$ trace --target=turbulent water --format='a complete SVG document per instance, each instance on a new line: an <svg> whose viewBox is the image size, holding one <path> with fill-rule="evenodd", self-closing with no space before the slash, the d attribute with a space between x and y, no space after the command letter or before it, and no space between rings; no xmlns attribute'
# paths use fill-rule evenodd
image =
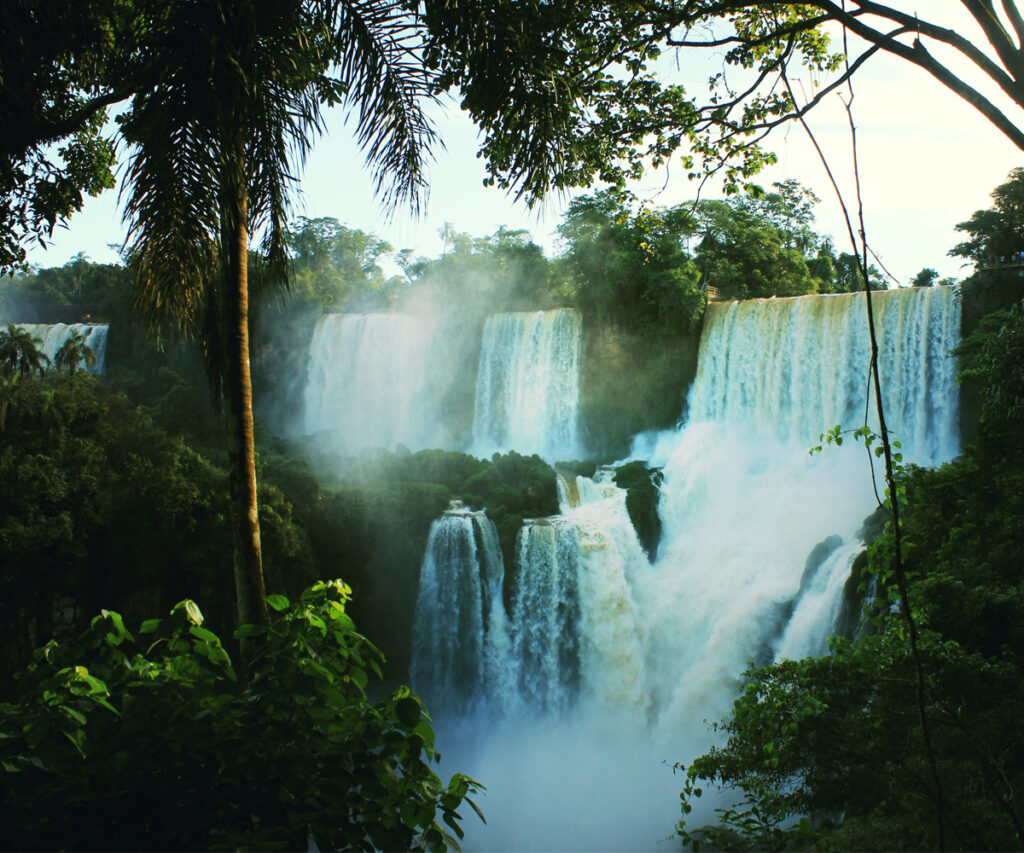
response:
<svg viewBox="0 0 1024 853"><path fill-rule="evenodd" d="M661 762L686 761L715 742L708 723L726 715L747 663L822 653L844 610L843 590L862 545L862 522L875 506L869 454L853 440L812 455L819 433L838 424L851 430L865 421L868 359L863 295L785 299L714 305L708 311L685 426L635 443L634 454L663 469L660 508L663 532L656 563L648 562L626 513L625 496L605 472L562 485L563 511L555 518L526 522L520 535L513 597L500 643L511 642L512 656L495 658L506 675L477 680L475 709L436 706L452 750L451 765L487 782L488 827L470 826L469 849L670 849L681 784ZM909 459L933 465L957 453L957 396L950 350L958 341L960 304L955 287L887 292L874 295L888 421ZM431 631L464 618L463 606L421 588L420 606L432 613ZM424 575L449 572L433 551L424 560ZM465 642L467 655L487 646L487 628L479 641ZM429 690L422 668L414 673L416 687Z"/></svg>
<svg viewBox="0 0 1024 853"><path fill-rule="evenodd" d="M106 348L109 326L105 324L85 324L81 323L71 324L55 323L57 324L17 324L41 341L40 349L52 362L57 353L74 331L83 336L86 344L96 356L96 363L90 367L82 364L82 368L97 374L104 373Z"/></svg>
<svg viewBox="0 0 1024 853"><path fill-rule="evenodd" d="M348 454L370 447L392 448L399 442L413 450L448 445L434 389L435 369L435 321L431 318L384 314L329 314L321 318L315 330L310 348L309 371L305 394L305 431L311 433L332 429L337 437L337 449Z"/></svg>
<svg viewBox="0 0 1024 853"><path fill-rule="evenodd" d="M506 313L492 315L485 324L476 388L473 436L473 451L481 456L512 450L525 454L536 453L547 459L570 459L580 457L579 378L581 350L581 321L579 313L569 308L529 313Z"/></svg>

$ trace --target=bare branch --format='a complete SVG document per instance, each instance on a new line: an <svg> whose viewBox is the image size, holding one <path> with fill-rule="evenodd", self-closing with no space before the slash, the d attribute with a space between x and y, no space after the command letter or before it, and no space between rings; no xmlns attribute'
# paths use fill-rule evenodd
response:
<svg viewBox="0 0 1024 853"><path fill-rule="evenodd" d="M1002 0L1002 6L1005 13L1013 26L1017 36L1018 48L1024 48L1024 19L1017 7L1015 0Z"/></svg>
<svg viewBox="0 0 1024 853"><path fill-rule="evenodd" d="M999 57L1005 68L1015 77L1019 77L1022 67L1020 54L1013 42L1010 35L996 15L990 3L981 3L976 0L961 0L962 4L970 13L982 30Z"/></svg>

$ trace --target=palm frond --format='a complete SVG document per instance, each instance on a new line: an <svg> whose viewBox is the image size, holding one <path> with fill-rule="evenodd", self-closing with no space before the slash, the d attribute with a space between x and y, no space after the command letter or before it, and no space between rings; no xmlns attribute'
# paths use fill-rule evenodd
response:
<svg viewBox="0 0 1024 853"><path fill-rule="evenodd" d="M436 79L423 63L423 33L421 22L404 2L372 0L349 0L338 4L335 76L344 89L342 104L354 112L356 138L367 157L384 209L391 211L406 202L418 213L425 199L427 189L426 172L432 146L441 142L422 105L436 99Z"/></svg>

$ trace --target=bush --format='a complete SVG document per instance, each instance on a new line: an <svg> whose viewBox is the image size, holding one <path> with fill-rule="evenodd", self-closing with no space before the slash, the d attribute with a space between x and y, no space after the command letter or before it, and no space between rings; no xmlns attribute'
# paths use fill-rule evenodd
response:
<svg viewBox="0 0 1024 853"><path fill-rule="evenodd" d="M20 675L17 700L0 705L0 819L4 827L3 846L10 849L305 849L311 837L321 848L444 849L451 840L438 819L462 836L457 809L478 784L457 773L445 787L430 765L437 758L432 727L418 699L404 686L373 705L367 700L366 685L380 673L380 652L358 633L346 610L350 590L338 580L313 584L294 605L282 596L268 597L276 614L270 629L243 626L235 637L251 637L256 650L245 670L237 673L218 636L203 627L201 611L190 600L179 603L166 618L143 622L137 642L117 613L103 610L77 642L59 646L54 640L36 652L34 663Z"/></svg>

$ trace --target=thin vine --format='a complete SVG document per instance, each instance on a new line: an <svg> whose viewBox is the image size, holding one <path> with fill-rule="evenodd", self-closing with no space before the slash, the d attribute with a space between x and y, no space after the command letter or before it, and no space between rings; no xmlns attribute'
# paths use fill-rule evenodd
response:
<svg viewBox="0 0 1024 853"><path fill-rule="evenodd" d="M923 667L919 650L917 626L910 606L908 587L903 564L899 496L893 447L886 424L878 359L879 354L868 270L868 245L864 220L864 208L860 182L856 130L852 108L854 97L852 79L846 81L849 93L849 99L841 99L849 122L857 206L858 230L856 234L847 204L828 161L802 111L797 110L797 116L823 165L838 201L846 224L848 235L864 286L870 345L870 372L879 424L879 439L885 466L888 504L880 503L890 515L893 534L892 570L896 580L901 612L907 627L916 684L916 701L926 756L935 790L938 848L944 851L946 814L944 791L935 756L927 714ZM783 69L781 79L795 107L797 100L787 72ZM844 53L848 55L845 26L843 31Z"/></svg>

